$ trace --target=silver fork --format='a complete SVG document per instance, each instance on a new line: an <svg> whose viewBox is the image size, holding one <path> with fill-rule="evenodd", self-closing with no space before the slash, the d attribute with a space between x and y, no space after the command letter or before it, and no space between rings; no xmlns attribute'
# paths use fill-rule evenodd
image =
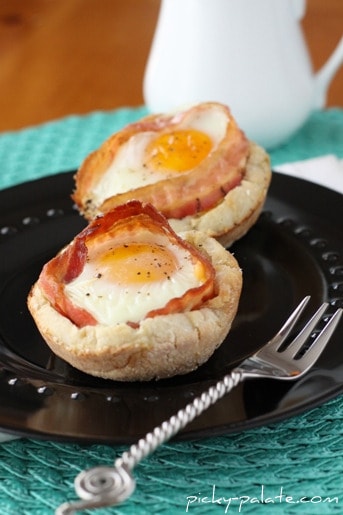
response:
<svg viewBox="0 0 343 515"><path fill-rule="evenodd" d="M249 378L271 378L290 381L301 378L314 364L318 359L336 328L343 311L340 307L324 326L311 345L305 345L327 308L328 302L322 305L292 341L284 348L285 342L308 303L310 295L303 299L278 332L271 340L252 356L243 361L241 365L233 370L183 409L142 438L120 457L116 460L113 467L101 466L82 471L75 479L75 490L80 500L64 503L56 510L55 515L70 515L80 510L121 504L132 494L135 488L135 480L131 472L140 461L155 451L155 449L167 441L208 408L229 392L242 381Z"/></svg>

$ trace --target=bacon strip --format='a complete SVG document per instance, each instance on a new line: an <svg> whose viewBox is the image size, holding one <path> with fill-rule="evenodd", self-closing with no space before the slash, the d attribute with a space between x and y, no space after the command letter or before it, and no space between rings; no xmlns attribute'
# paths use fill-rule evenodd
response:
<svg viewBox="0 0 343 515"><path fill-rule="evenodd" d="M152 204L168 218L180 218L213 208L231 189L239 185L243 177L248 156L249 143L247 138L237 125L228 108L219 104L219 108L225 111L228 121L226 135L216 149L197 167L193 170L152 184L109 197L98 208L102 214L119 205L135 199ZM151 116L129 126L107 140L98 151L88 157L76 175L76 189L73 197L76 203L87 213L87 205L82 199L87 195L91 196L92 187L97 183L112 161L120 145L127 141L134 133L145 131L160 131L179 123L189 111L172 117L168 116ZM216 104L210 103L205 103L193 109L204 110Z"/></svg>
<svg viewBox="0 0 343 515"><path fill-rule="evenodd" d="M153 234L163 234L173 243L183 247L190 253L195 263L200 261L203 267L206 279L199 287L190 289L181 297L172 299L162 308L149 312L145 317L150 317L195 309L208 299L215 295L214 281L215 277L215 271L210 261L194 247L186 241L181 239L170 227L165 217L149 204L144 205L138 201L132 201L119 206L105 215L94 220L62 251L44 266L38 281L47 298L56 310L68 318L79 327L87 325L96 325L97 321L90 313L72 303L65 294L64 287L81 273L87 260L91 258L92 250L96 250L99 244L106 239L121 240L123 235L129 235L132 239L139 234L139 231L146 230ZM138 325L127 321L129 325L136 327Z"/></svg>

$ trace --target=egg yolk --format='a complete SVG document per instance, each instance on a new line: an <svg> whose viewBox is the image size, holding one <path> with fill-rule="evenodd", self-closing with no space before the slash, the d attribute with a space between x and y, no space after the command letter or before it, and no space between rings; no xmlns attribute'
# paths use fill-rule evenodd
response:
<svg viewBox="0 0 343 515"><path fill-rule="evenodd" d="M177 260L172 251L163 246L152 244L131 243L126 245L115 247L110 249L97 258L96 262L99 279L103 275L110 280L116 283L133 284L150 283L168 279L177 270L178 266Z"/></svg>
<svg viewBox="0 0 343 515"><path fill-rule="evenodd" d="M194 129L186 130L177 130L161 134L151 141L146 150L146 165L153 170L160 171L164 170L182 172L195 168L208 155L212 148L212 143L211 138L205 133Z"/></svg>

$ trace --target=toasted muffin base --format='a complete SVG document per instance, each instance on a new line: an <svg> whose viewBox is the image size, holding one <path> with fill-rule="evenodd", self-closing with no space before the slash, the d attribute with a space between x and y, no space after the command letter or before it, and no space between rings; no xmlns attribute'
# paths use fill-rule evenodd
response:
<svg viewBox="0 0 343 515"><path fill-rule="evenodd" d="M246 172L240 185L228 192L221 202L211 209L203 213L199 213L193 216L188 216L182 219L170 219L168 220L173 229L177 232L192 230L197 230L204 233L208 236L216 238L222 245L228 248L237 240L244 236L257 220L263 207L268 190L272 175L269 157L263 148L250 141L250 152L246 167Z"/></svg>
<svg viewBox="0 0 343 515"><path fill-rule="evenodd" d="M196 231L190 231L181 235L187 240L209 256L216 271L216 285L217 295L206 303L199 309L187 312L158 316L143 320L137 330L125 324L119 324L113 327L101 325L78 327L54 309L45 297L38 283L33 286L28 298L28 307L42 336L54 353L79 370L94 376L120 381L145 381L170 377L190 372L205 363L224 339L229 331L237 311L242 285L242 274L236 259L214 239Z"/></svg>

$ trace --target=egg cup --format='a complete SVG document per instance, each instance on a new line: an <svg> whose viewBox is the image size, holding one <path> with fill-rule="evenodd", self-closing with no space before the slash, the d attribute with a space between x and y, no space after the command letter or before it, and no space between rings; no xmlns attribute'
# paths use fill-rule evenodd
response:
<svg viewBox="0 0 343 515"><path fill-rule="evenodd" d="M145 381L170 377L190 372L204 364L223 341L228 333L237 311L242 287L242 275L240 267L232 254L214 239L198 231L188 231L174 237L179 238L197 252L212 271L212 290L196 306L189 306L187 302L180 311L178 300L176 310L167 309L144 318L137 323L120 322L112 325L90 321L81 324L76 323L52 302L39 280L33 286L28 297L28 307L42 336L54 353L74 367L93 376L120 381ZM61 275L62 280L78 266L83 243L82 239L79 243L79 252L69 255L67 260L61 261ZM158 214L157 223L161 223L161 231L174 232L162 219L162 215ZM103 220L98 218L85 231L90 233ZM48 292L55 296L59 286L54 283ZM70 269L62 267L70 265L70 259L76 261ZM105 221L111 213L103 216ZM60 268L55 268L58 275Z"/></svg>

